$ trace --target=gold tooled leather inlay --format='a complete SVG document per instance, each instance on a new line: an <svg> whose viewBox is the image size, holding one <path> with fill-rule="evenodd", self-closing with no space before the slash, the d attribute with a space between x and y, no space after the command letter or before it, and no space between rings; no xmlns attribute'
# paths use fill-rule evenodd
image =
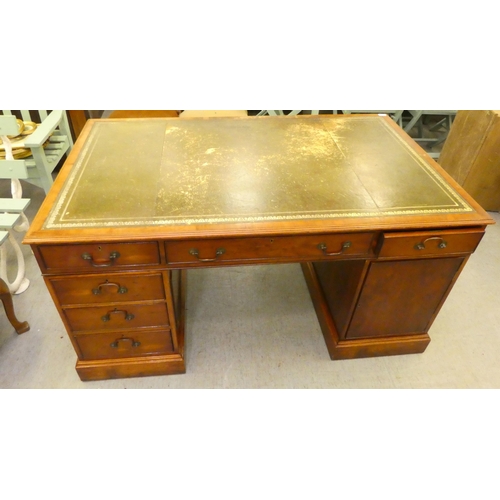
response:
<svg viewBox="0 0 500 500"><path fill-rule="evenodd" d="M379 116L323 118L319 116L312 118L251 117L240 119L228 118L177 120L110 120L96 121L45 223L45 229L69 228L275 221L472 212L471 208L435 170Z"/></svg>

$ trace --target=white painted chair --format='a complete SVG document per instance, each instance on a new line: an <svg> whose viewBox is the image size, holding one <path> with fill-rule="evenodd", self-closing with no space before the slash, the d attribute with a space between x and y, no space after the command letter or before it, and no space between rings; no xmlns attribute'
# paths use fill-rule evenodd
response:
<svg viewBox="0 0 500 500"><path fill-rule="evenodd" d="M12 198L0 198L0 278L8 288L10 293L15 294L21 293L27 289L30 282L25 276L25 263L21 249L12 231L26 231L29 227L29 223L24 213L31 200L22 198L22 189L18 179L10 177L17 174L11 139L18 136L20 128L19 120L13 115L1 115L0 120L0 133L5 159L0 162L0 168L3 178L11 178L11 184ZM17 272L14 281L10 282L7 271L7 244L8 242L14 251L17 263Z"/></svg>
<svg viewBox="0 0 500 500"><path fill-rule="evenodd" d="M73 142L67 118L66 112L62 110L55 110L50 112L38 110L41 123L36 124L36 129L29 135L22 137L20 141L13 142L14 147L23 148L23 155L14 154L14 158L0 158L0 178L9 179L22 179L41 188L47 193L53 183L52 173L61 159L73 146ZM30 123L34 121L30 111L22 110L17 113L23 122ZM3 110L0 115L0 121L9 118L16 117L12 110ZM13 190L21 190L20 183L13 182ZM5 152L5 144L0 144L0 153ZM10 133L9 135L17 135L17 133Z"/></svg>

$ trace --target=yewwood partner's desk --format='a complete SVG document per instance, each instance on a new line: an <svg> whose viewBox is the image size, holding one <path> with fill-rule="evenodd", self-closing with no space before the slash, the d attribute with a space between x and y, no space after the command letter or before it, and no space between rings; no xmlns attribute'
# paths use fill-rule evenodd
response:
<svg viewBox="0 0 500 500"><path fill-rule="evenodd" d="M443 170L388 117L372 115L174 119L89 120L29 230L24 242L30 244L78 357L76 368L82 380L179 373L185 372L184 347L184 309L186 270L195 267L300 262L305 276L331 358L338 359L423 352L430 341L427 332L451 288L492 219Z"/></svg>

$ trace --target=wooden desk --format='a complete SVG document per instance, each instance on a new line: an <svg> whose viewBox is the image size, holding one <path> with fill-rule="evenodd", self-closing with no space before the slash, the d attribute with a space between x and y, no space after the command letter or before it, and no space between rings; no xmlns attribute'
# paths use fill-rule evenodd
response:
<svg viewBox="0 0 500 500"><path fill-rule="evenodd" d="M388 117L372 115L167 119L89 120L24 240L31 245L47 285L78 356L76 368L82 380L180 373L184 373L184 304L187 269L203 266L220 266L293 262L301 263L331 358L338 359L423 352L429 342L428 330L468 258L493 220L412 140Z"/></svg>

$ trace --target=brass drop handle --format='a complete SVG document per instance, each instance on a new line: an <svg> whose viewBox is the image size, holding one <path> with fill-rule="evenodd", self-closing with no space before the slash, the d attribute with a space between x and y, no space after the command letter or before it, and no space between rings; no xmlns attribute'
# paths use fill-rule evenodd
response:
<svg viewBox="0 0 500 500"><path fill-rule="evenodd" d="M342 246L340 251L336 252L327 252L327 246L325 243L321 243L317 245L317 248L321 250L322 251L324 255L330 256L341 255L344 251L345 250L351 247L351 241L347 241L342 243Z"/></svg>
<svg viewBox="0 0 500 500"><path fill-rule="evenodd" d="M111 266L114 262L120 255L118 251L114 251L110 253L108 262L101 263L97 263L93 260L93 256L89 253L86 252L81 255L82 259L90 261L90 264L94 267L98 268Z"/></svg>
<svg viewBox="0 0 500 500"><path fill-rule="evenodd" d="M128 292L127 288L123 286L121 286L117 283L107 281L103 283L102 283L97 286L98 287L91 290L94 295L98 295L102 293L102 287L116 287L117 289L117 293L120 294L124 294Z"/></svg>
<svg viewBox="0 0 500 500"><path fill-rule="evenodd" d="M118 348L119 344L119 342L124 342L122 341L129 342L130 342L132 347L138 347L142 344L138 341L134 341L134 339L130 338L120 338L122 339L118 339L110 344L110 347L114 348Z"/></svg>
<svg viewBox="0 0 500 500"><path fill-rule="evenodd" d="M192 255L198 259L198 261L203 262L213 262L217 260L219 256L223 255L225 253L225 249L221 247L216 250L215 257L213 258L200 258L199 255L199 250L195 248L193 248L189 250L189 254Z"/></svg>
<svg viewBox="0 0 500 500"><path fill-rule="evenodd" d="M111 318L111 314L123 314L126 321L130 321L136 317L132 314L130 314L125 310L120 310L115 308L114 310L110 311L105 315L100 318L104 322L109 322Z"/></svg>
<svg viewBox="0 0 500 500"><path fill-rule="evenodd" d="M441 237L436 237L438 236L434 237L430 237L426 239L420 243L417 244L413 247L417 250L422 250L426 248L425 243L432 240L437 240L441 242L438 244L438 248L442 249L447 247L447 242Z"/></svg>

